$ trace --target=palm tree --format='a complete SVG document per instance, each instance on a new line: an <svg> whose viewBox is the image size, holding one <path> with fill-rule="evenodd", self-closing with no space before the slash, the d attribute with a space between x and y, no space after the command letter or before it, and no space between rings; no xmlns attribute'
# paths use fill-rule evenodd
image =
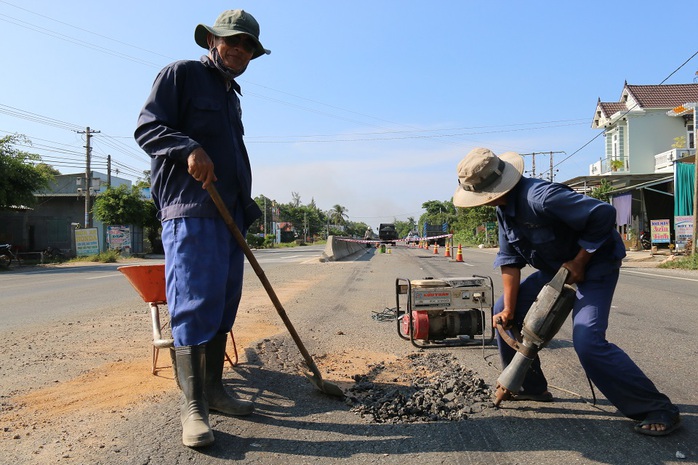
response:
<svg viewBox="0 0 698 465"><path fill-rule="evenodd" d="M348 218L348 214L345 212L349 211L344 207L340 205L335 204L332 209L329 213L330 219L335 225L342 225L346 223L346 219Z"/></svg>

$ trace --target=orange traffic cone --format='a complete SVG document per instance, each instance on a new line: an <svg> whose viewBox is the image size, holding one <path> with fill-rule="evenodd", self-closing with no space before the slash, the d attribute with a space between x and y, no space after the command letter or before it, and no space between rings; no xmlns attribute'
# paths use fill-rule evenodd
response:
<svg viewBox="0 0 698 465"><path fill-rule="evenodd" d="M451 257L450 249L450 245L447 241L446 246L445 254L444 256L448 258Z"/></svg>
<svg viewBox="0 0 698 465"><path fill-rule="evenodd" d="M433 254L438 254L438 242L435 242L433 252Z"/></svg>
<svg viewBox="0 0 698 465"><path fill-rule="evenodd" d="M462 247L460 243L458 246L456 257L456 262L463 262L462 249Z"/></svg>

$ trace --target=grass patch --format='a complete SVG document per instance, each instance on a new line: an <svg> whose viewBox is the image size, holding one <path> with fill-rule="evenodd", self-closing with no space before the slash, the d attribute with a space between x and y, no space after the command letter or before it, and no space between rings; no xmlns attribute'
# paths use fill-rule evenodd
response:
<svg viewBox="0 0 698 465"><path fill-rule="evenodd" d="M659 268L673 269L677 269L698 270L698 254L691 254L693 255L677 258L677 259L664 262L658 265Z"/></svg>
<svg viewBox="0 0 698 465"><path fill-rule="evenodd" d="M71 262L91 262L110 263L114 263L118 262L121 256L117 251L113 250L110 250L93 255L77 257L68 261Z"/></svg>

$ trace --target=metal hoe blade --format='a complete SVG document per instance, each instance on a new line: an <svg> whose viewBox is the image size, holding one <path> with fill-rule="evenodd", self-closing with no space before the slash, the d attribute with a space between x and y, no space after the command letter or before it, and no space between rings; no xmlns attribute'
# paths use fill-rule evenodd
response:
<svg viewBox="0 0 698 465"><path fill-rule="evenodd" d="M299 336L289 319L281 303L262 269L234 221L231 215L213 184L209 184L207 190L232 234L243 251L248 261L257 275L270 298L274 306L302 355L311 373L304 374L318 389L327 394L332 396L344 398L344 393L339 387L332 383L323 380L320 372L311 356L306 349Z"/></svg>

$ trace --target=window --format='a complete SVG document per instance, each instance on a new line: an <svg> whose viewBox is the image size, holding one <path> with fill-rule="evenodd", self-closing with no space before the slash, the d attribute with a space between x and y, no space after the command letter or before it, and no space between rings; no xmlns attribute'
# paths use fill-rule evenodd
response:
<svg viewBox="0 0 698 465"><path fill-rule="evenodd" d="M618 134L614 132L612 139L612 159L619 159L619 155Z"/></svg>
<svg viewBox="0 0 698 465"><path fill-rule="evenodd" d="M687 129L687 148L692 149L696 148L695 147L695 137L694 124L690 123L686 125Z"/></svg>

